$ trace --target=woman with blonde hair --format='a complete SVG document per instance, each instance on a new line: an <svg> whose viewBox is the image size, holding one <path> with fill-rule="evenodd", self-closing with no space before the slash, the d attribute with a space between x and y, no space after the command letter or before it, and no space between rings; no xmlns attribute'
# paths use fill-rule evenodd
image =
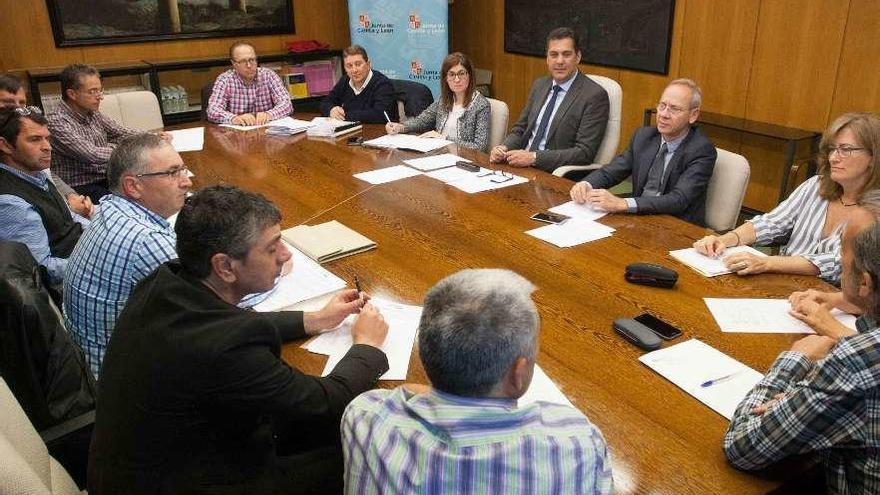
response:
<svg viewBox="0 0 880 495"><path fill-rule="evenodd" d="M841 234L853 207L857 206L863 194L880 187L880 121L877 115L868 113L847 113L836 119L822 135L818 175L805 181L785 200L769 213L755 217L724 235L709 235L695 242L693 247L700 253L716 257L722 255L727 247L752 244L764 245L783 244L780 255L763 257L745 253L737 253L724 258L725 264L739 275L749 275L768 272L810 275L817 275L829 282L839 284L841 272L840 253Z"/></svg>

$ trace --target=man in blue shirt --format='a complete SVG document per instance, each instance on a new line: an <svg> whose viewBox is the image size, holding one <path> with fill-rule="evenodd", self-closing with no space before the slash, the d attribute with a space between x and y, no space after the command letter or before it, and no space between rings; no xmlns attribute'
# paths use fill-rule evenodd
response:
<svg viewBox="0 0 880 495"><path fill-rule="evenodd" d="M189 178L189 173L180 156L168 142L153 134L137 134L122 141L111 155L108 167L108 183L112 194L105 197L88 230L71 254L64 283L64 311L66 326L84 350L93 372L97 377L114 324L135 285L163 263L177 257L175 246L176 236L173 228L166 219L179 211L192 184Z"/></svg>
<svg viewBox="0 0 880 495"><path fill-rule="evenodd" d="M46 119L35 106L0 109L0 240L16 241L27 245L36 261L47 269L50 283L61 284L67 259L89 221L70 210L65 199L59 194L50 178L49 169L52 151Z"/></svg>

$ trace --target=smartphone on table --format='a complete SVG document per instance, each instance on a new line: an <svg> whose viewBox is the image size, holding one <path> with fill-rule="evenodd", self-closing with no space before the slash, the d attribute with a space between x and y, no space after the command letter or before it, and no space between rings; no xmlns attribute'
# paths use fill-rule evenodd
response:
<svg viewBox="0 0 880 495"><path fill-rule="evenodd" d="M530 218L537 221L552 224L559 224L564 222L570 218L569 216L559 214L550 212L540 212L531 216Z"/></svg>

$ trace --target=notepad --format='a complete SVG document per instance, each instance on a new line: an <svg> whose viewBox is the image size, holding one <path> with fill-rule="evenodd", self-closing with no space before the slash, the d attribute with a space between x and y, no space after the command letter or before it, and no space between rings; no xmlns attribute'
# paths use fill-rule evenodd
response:
<svg viewBox="0 0 880 495"><path fill-rule="evenodd" d="M786 299L713 298L704 298L705 303L723 332L746 333L790 333L811 334L815 333L808 325L789 314L790 302ZM831 313L840 323L852 329L856 329L856 317L835 309Z"/></svg>
<svg viewBox="0 0 880 495"><path fill-rule="evenodd" d="M738 253L748 253L757 256L765 256L767 255L749 246L736 246L727 249L717 258L706 256L698 252L693 248L682 249L668 252L672 257L701 274L707 277L713 277L725 274L734 273L724 263L723 258Z"/></svg>
<svg viewBox="0 0 880 495"><path fill-rule="evenodd" d="M340 223L334 220L322 224L311 226L301 225L287 229L282 232L282 238L311 258L319 263L324 263L376 248L377 244L373 241Z"/></svg>
<svg viewBox="0 0 880 495"><path fill-rule="evenodd" d="M727 419L731 419L737 406L763 377L762 374L706 344L696 339L692 339L681 343L642 355L638 360Z"/></svg>
<svg viewBox="0 0 880 495"><path fill-rule="evenodd" d="M327 117L316 117L310 122L314 125L308 128L307 133L309 136L320 137L336 137L351 133L362 129L362 123L357 121L347 121L335 119Z"/></svg>

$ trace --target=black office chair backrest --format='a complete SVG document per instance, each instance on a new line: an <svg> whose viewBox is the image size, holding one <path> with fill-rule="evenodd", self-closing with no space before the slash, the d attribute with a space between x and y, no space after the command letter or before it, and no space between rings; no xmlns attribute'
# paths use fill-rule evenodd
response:
<svg viewBox="0 0 880 495"><path fill-rule="evenodd" d="M433 96L429 88L424 84L412 81L395 79L391 79L395 92L396 98L403 102L406 116L413 117L418 115L434 102Z"/></svg>
<svg viewBox="0 0 880 495"><path fill-rule="evenodd" d="M18 242L0 241L0 372L36 429L40 431L95 409L96 389L95 380L87 364L82 350L70 337L52 300L45 284L46 277L45 270L34 261L27 246Z"/></svg>
<svg viewBox="0 0 880 495"><path fill-rule="evenodd" d="M203 121L207 121L207 114L208 104L213 90L214 82L213 80L202 87L201 92L201 117Z"/></svg>

